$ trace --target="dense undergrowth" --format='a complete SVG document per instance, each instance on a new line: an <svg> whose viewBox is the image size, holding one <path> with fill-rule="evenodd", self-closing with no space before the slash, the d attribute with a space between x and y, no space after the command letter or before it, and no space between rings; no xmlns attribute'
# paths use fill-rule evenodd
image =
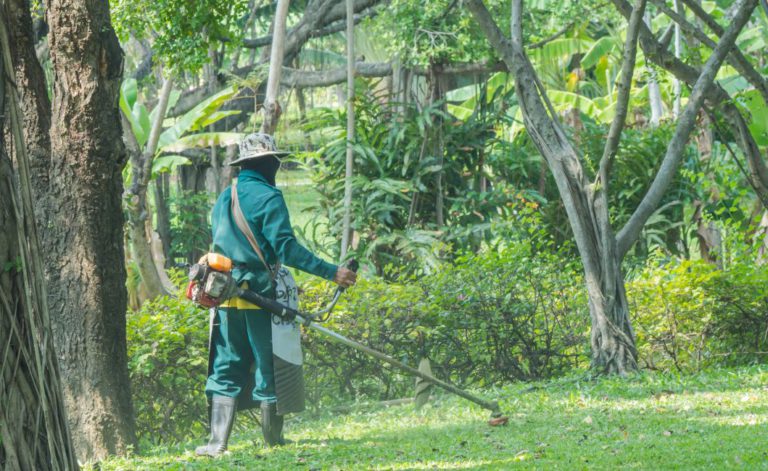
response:
<svg viewBox="0 0 768 471"><path fill-rule="evenodd" d="M589 317L581 273L568 257L521 240L461 258L433 274L396 283L369 276L344 295L327 327L416 366L421 358L429 358L435 375L463 387L488 389L567 375L589 366ZM687 374L720 365L742 365L763 362L768 324L768 268L736 261L723 271L708 263L667 259L653 261L634 273L627 285L642 367L648 369ZM129 361L139 434L144 444L173 443L205 434L206 410L203 388L206 372L208 314L181 299L159 298L128 317ZM413 396L413 379L357 351L332 342L314 331L304 332L307 392L312 408L325 408L351 401L374 401ZM329 298L332 288L325 282L303 278L303 310L318 310Z"/></svg>
<svg viewBox="0 0 768 471"><path fill-rule="evenodd" d="M735 369L713 369L688 376L648 371L625 378L589 378L581 371L556 380L511 384L478 392L499 400L511 420L506 427L486 426L487 412L461 399L438 392L435 400L419 411L411 404L389 408L361 403L346 414L330 407L290 418L286 426L288 437L297 442L282 448L264 450L255 422L239 417L241 428L231 440L231 453L219 459L196 458L192 451L202 438L175 446L147 449L143 455L123 459L113 458L100 464L100 470L127 470L304 469L308 470L487 469L768 469L768 454L765 447L768 430L768 369L763 366Z"/></svg>

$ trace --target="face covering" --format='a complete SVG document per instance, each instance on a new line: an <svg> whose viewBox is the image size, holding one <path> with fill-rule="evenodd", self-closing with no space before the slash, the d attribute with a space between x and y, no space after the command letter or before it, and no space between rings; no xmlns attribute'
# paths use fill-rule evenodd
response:
<svg viewBox="0 0 768 471"><path fill-rule="evenodd" d="M243 166L245 168L256 171L264 177L271 186L276 186L276 174L281 165L280 159L274 156L268 156L270 157L265 157Z"/></svg>

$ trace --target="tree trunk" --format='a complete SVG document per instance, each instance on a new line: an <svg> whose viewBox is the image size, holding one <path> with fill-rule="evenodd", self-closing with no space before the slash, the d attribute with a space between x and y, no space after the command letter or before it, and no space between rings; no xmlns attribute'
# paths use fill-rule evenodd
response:
<svg viewBox="0 0 768 471"><path fill-rule="evenodd" d="M354 105L355 89L355 68L353 4L353 0L346 0L346 50L347 72L347 109L346 132L346 148L343 211L342 234L340 257L345 258L349 248L352 236L352 204L353 188L352 184L354 159L355 121L355 109Z"/></svg>
<svg viewBox="0 0 768 471"><path fill-rule="evenodd" d="M129 132L130 152L132 168L131 184L126 194L125 205L128 216L128 231L131 243L131 251L150 299L166 294L174 293L174 289L163 269L158 269L153 252L152 241L155 236L152 227L151 211L148 204L148 190L151 179L152 166L162 128L162 122L166 112L173 81L166 77L160 93L158 108L158 117L151 130L144 150L139 149L138 145L132 138L133 134ZM126 122L125 117L121 115L122 123Z"/></svg>
<svg viewBox="0 0 768 471"><path fill-rule="evenodd" d="M261 128L261 133L274 134L281 114L281 110L278 102L278 98L280 85L280 77L282 70L286 39L286 22L290 0L278 0L274 22L273 24L274 30L271 48L269 73L266 91L264 101L264 118Z"/></svg>
<svg viewBox="0 0 768 471"><path fill-rule="evenodd" d="M49 36L54 81L53 114L51 133L52 156L49 175L48 199L44 200L42 210L47 222L44 241L53 325L64 383L64 391L75 445L80 459L86 461L100 460L111 454L123 454L136 444L127 363L125 318L127 297L123 240L122 175L126 154L123 146L118 101L122 72L123 54L110 22L108 3L96 0L53 0L48 3L47 18L51 28Z"/></svg>
<svg viewBox="0 0 768 471"><path fill-rule="evenodd" d="M437 158L438 165L440 169L435 176L435 223L438 229L442 229L445 224L444 217L444 194L443 183L444 173L443 169L444 163L444 145L442 119L438 116L433 116L431 125L432 129L433 145L434 156ZM430 95L430 106L434 106L437 103L441 103L444 97L444 92L441 80L441 76L442 64L434 62L430 63L430 72L429 76L431 92ZM440 109L445 112L445 106L443 102Z"/></svg>
<svg viewBox="0 0 768 471"><path fill-rule="evenodd" d="M162 246L162 250L167 259L166 268L172 266L171 247L170 210L168 202L170 183L170 176L167 172L156 178L154 185L155 203L157 215L157 233L160 239Z"/></svg>
<svg viewBox="0 0 768 471"><path fill-rule="evenodd" d="M681 112L682 83L676 76L672 79L673 85L674 98L673 105L673 116L676 120ZM675 23L674 28L674 56L678 59L680 59L682 54L682 36L680 24ZM685 10L680 0L674 0L675 12L684 17L685 17Z"/></svg>
<svg viewBox="0 0 768 471"><path fill-rule="evenodd" d="M658 127L659 124L663 115L663 106L660 88L657 78L657 71L650 67L647 68L648 78L648 86L649 100L651 115L650 122L653 127ZM650 29L651 21L650 13L646 12L645 21Z"/></svg>
<svg viewBox="0 0 768 471"><path fill-rule="evenodd" d="M34 197L38 198L45 192L50 164L50 137L51 105L46 85L44 73L35 53L35 42L30 7L27 0L6 0L11 50L16 82L16 89L19 95L23 122L24 140L32 169L33 185L40 190Z"/></svg>
<svg viewBox="0 0 768 471"><path fill-rule="evenodd" d="M743 0L738 3L737 14L697 77L687 105L681 115L660 167L650 187L625 226L615 236L610 225L607 198L610 170L620 138L629 102L629 93L636 56L637 39L642 29L640 19L645 6L645 0L638 0L636 8L630 7L630 26L625 47L616 116L609 132L597 179L593 184L587 177L579 156L557 119L557 115L535 70L525 52L522 29L522 0L513 0L511 25L512 39L506 38L481 0L467 0L466 4L490 42L508 66L515 79L517 95L529 135L549 164L571 225L584 268L592 323L592 364L600 371L622 373L637 367L637 356L620 265L624 256L637 239L642 228L656 208L675 175L705 96L712 87L717 73L757 4L757 0Z"/></svg>
<svg viewBox="0 0 768 471"><path fill-rule="evenodd" d="M42 258L35 221L29 160L24 143L31 130L24 125L30 122L20 108L14 85L8 80L15 62L22 76L30 77L20 64L18 51L31 46L31 20L27 4L8 4L12 18L0 9L0 44L3 50L0 65L0 110L9 111L11 136L13 134L16 175L7 151L10 147L5 133L0 132L0 210L0 301L0 343L4 351L0 370L0 469L77 470L78 466L67 422L46 297ZM32 48L22 52L34 60L26 65L40 69ZM30 42L8 41L17 37L20 31ZM9 43L16 46L16 60L12 61ZM0 129L5 129L5 111L0 117ZM30 89L25 89L25 97L30 98ZM28 30L19 30L20 24ZM9 35L10 28L15 34Z"/></svg>

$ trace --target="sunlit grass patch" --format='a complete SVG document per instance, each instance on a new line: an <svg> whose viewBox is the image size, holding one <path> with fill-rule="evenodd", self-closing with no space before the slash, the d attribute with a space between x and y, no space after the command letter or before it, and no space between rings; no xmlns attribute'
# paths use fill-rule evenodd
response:
<svg viewBox="0 0 768 471"><path fill-rule="evenodd" d="M112 459L101 465L103 470L142 469L276 469L337 470L472 469L768 469L768 392L765 366L736 370L716 370L685 378L650 372L626 378L603 378L591 380L576 376L555 381L532 384L514 384L492 391L476 392L500 400L511 421L504 427L488 427L488 412L464 400L438 393L436 401L417 412L411 404L394 407L359 407L347 414L324 411L291 417L286 426L287 436L296 442L283 448L264 449L255 423L251 432L234 435L229 455L215 460L194 458L192 451L203 439L177 448L146 450L145 455L127 459Z"/></svg>

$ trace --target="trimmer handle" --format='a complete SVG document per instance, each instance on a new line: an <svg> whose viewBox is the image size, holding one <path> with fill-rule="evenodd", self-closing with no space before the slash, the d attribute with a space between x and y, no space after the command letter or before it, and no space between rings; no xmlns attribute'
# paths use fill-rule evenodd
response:
<svg viewBox="0 0 768 471"><path fill-rule="evenodd" d="M350 259L346 264L346 268L354 272L357 272L359 268L359 264L357 260L355 259Z"/></svg>

